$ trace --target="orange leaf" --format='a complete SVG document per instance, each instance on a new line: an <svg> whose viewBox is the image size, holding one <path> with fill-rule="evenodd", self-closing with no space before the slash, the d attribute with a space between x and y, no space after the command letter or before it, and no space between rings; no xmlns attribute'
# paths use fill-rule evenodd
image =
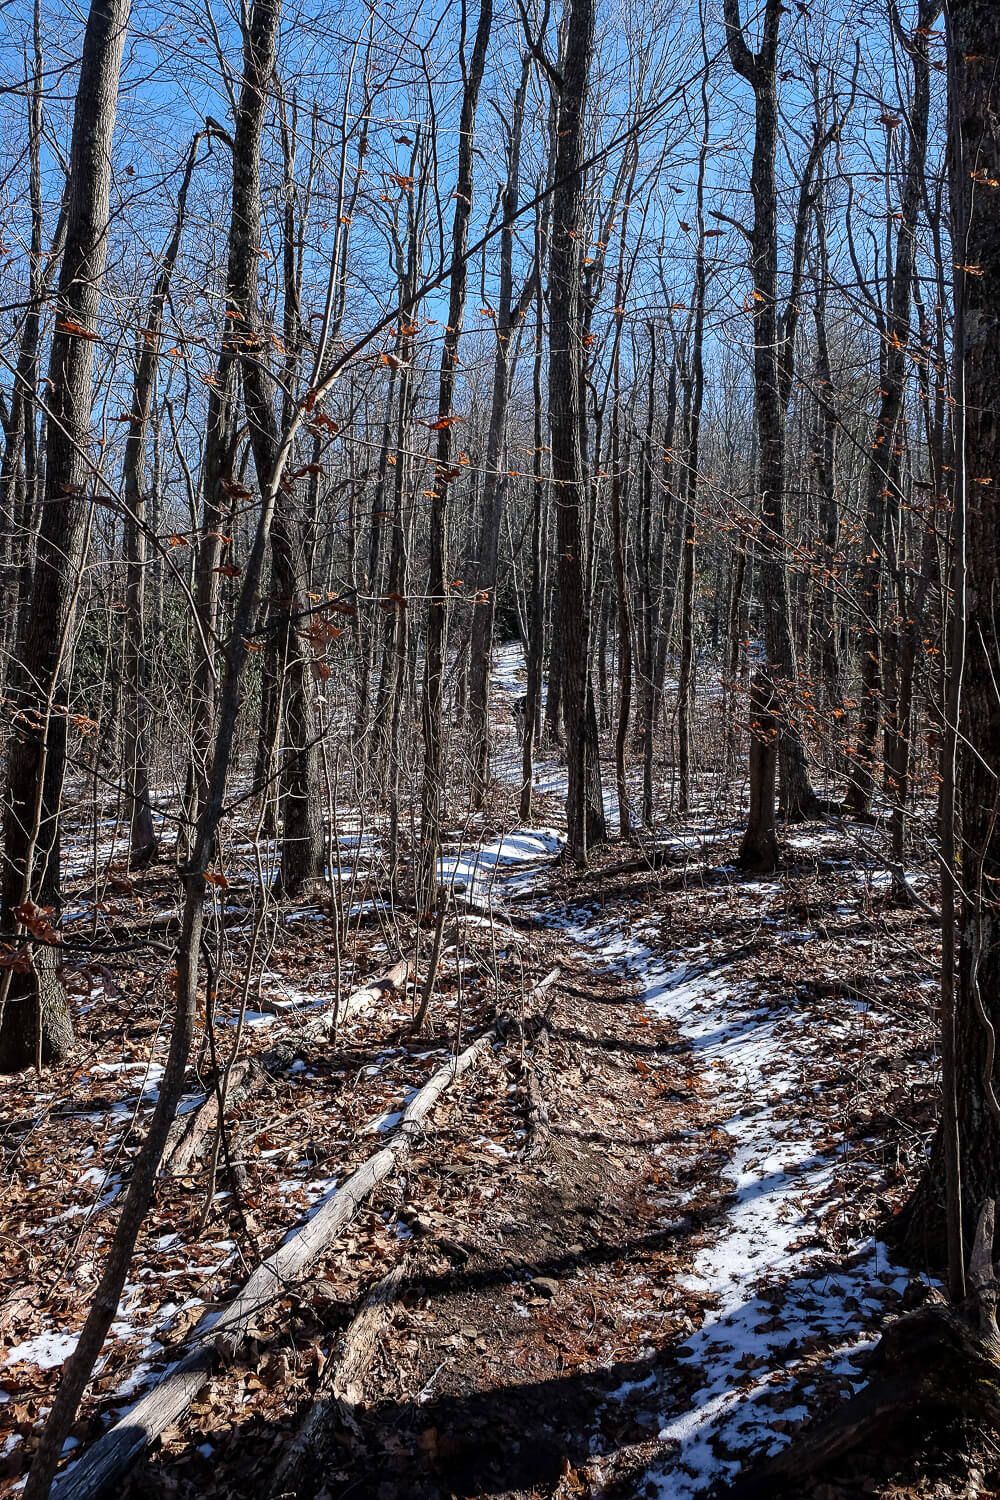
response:
<svg viewBox="0 0 1000 1500"><path fill-rule="evenodd" d="M91 341L99 341L99 335L73 319L68 317L56 322L56 330L64 333Z"/></svg>

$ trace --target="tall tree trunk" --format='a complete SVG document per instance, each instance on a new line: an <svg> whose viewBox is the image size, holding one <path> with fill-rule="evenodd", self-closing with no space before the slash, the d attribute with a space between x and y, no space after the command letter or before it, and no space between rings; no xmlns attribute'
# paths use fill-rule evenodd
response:
<svg viewBox="0 0 1000 1500"><path fill-rule="evenodd" d="M702 115L703 137L700 149L696 195L696 248L687 433L687 453L684 488L684 512L680 566L681 588L681 645L678 684L679 811L686 816L690 807L690 718L693 695L695 559L697 538L696 512L700 455L700 438L704 385L703 347L706 291L706 278L704 199L705 173L709 144L707 72L702 81Z"/></svg>
<svg viewBox="0 0 1000 1500"><path fill-rule="evenodd" d="M638 151L633 149L624 196L615 289L613 342L611 360L610 500L612 539L612 569L614 584L617 631L618 704L615 731L615 769L620 835L624 840L631 836L632 828L627 773L627 754L633 694L633 620L627 551L628 518L626 476L630 470L622 451L622 424L624 415L622 401L621 359L625 312L631 276L626 260L629 213L638 167Z"/></svg>
<svg viewBox="0 0 1000 1500"><path fill-rule="evenodd" d="M52 246L47 256L43 249L43 197L41 156L44 122L43 106L44 72L41 27L41 0L35 0L33 19L33 74L28 110L29 195L31 220L27 303L23 313L8 408L3 422L4 446L0 472L0 512L6 532L4 558L8 571L8 606L4 616L3 645L5 649L3 673L7 673L6 661L16 650L19 631L30 590L36 520L38 472L37 435L37 395L42 319L45 302L59 264L65 236L67 200L64 195Z"/></svg>
<svg viewBox="0 0 1000 1500"><path fill-rule="evenodd" d="M502 211L506 224L500 235L498 306L496 310L496 341L475 585L481 600L473 614L469 643L468 699L475 797L480 806L489 779L489 735L488 708L500 536L506 476L502 465L511 374L513 329L527 308L531 290L530 281L516 308L513 299L514 216L519 194L521 138L530 59L526 57L513 103L510 131L507 181L502 200Z"/></svg>
<svg viewBox="0 0 1000 1500"><path fill-rule="evenodd" d="M544 458L542 368L544 349L544 301L540 275L542 248L541 223L536 221L535 334L532 389L533 407L531 578L527 620L525 709L522 730L522 778L518 817L529 823L532 815L533 772L533 749L541 718L541 694L544 653L545 599L546 568L544 543L547 518L548 484L543 465Z"/></svg>
<svg viewBox="0 0 1000 1500"><path fill-rule="evenodd" d="M984 1199L1000 1197L1000 1103L996 1073L996 1037L1000 1022L1000 772L1000 702L996 666L1000 656L1000 429L996 401L1000 345L1000 197L993 184L1000 182L1000 83L995 66L1000 50L1000 11L991 0L949 0L951 194L955 256L955 470L952 601L942 799L943 928L942 1015L943 1123L929 1170L904 1218L908 1240L914 1251L940 1250L947 1222L951 1287L956 1296L964 1289L964 1261ZM956 840L953 788L961 805L961 841ZM960 936L956 972L952 971L956 904Z"/></svg>
<svg viewBox="0 0 1000 1500"><path fill-rule="evenodd" d="M789 702L797 687L797 666L789 603L784 504L785 468L785 373L782 356L787 340L782 337L778 313L778 258L776 152L778 134L777 57L781 18L785 8L780 0L765 0L760 49L755 55L746 44L740 20L739 0L724 0L724 13L730 56L734 69L752 85L755 103L755 127L750 189L755 213L749 234L753 277L754 397L758 450L758 486L761 523L759 569L770 680L781 704L779 749L785 810L789 817L806 816L815 810L816 800L809 784L804 747ZM774 846L767 829L760 828L761 857Z"/></svg>
<svg viewBox="0 0 1000 1500"><path fill-rule="evenodd" d="M1000 198L993 185L1000 180L1000 84L995 65L1000 52L1000 11L987 0L950 0L951 64L954 71L951 192L956 211L957 304L962 312L956 330L959 387L957 427L965 435L957 483L965 489L967 579L955 578L956 591L966 586L968 630L959 741L958 782L962 815L961 867L962 903L956 1022L963 1217L967 1244L983 1198L1000 1196L1000 1111L993 1068L995 1035L1000 1023L1000 815L1000 695L996 669L1000 656L1000 601L996 585L1000 568L1000 426L996 402L1000 350Z"/></svg>
<svg viewBox="0 0 1000 1500"><path fill-rule="evenodd" d="M321 657L327 643L341 633L324 616L310 616L308 563L301 488L292 475L280 489L271 534L272 601L276 616L272 626L276 643L278 698L280 852L276 888L284 896L297 897L316 889L325 875L325 842L313 646ZM285 352L282 425L286 431L294 413L290 392L295 388L304 336L301 311L302 262L297 247L305 242L307 207L298 210L298 190L295 178L295 114L290 122L282 120L285 169L283 253L283 343ZM260 351L244 362L243 381L261 489L268 487L278 447L270 379L266 378ZM313 443L314 465L321 450L321 429L317 428ZM329 283L336 287L339 266L335 260ZM334 258L340 254L340 238L335 241Z"/></svg>
<svg viewBox="0 0 1000 1500"><path fill-rule="evenodd" d="M820 261L814 308L816 358L814 370L815 406L811 457L817 490L820 553L827 577L826 585L820 590L817 655L824 703L835 710L842 709L842 674L839 646L840 625L837 590L839 530L839 513L836 487L838 418L835 401L827 329L826 289L828 282L825 224L817 213Z"/></svg>
<svg viewBox="0 0 1000 1500"><path fill-rule="evenodd" d="M583 162L587 93L594 34L594 0L570 0L560 92L549 270L549 397L553 491L557 520L559 641L562 659L562 693L568 777L567 802L568 853L578 865L586 865L589 847L606 839L595 729L596 721L590 672L590 601L584 584L586 564L582 518L585 495L585 473L581 429L585 401L582 353L582 310L581 284L584 230Z"/></svg>
<svg viewBox="0 0 1000 1500"><path fill-rule="evenodd" d="M922 0L916 30L904 33L896 19L898 38L910 56L913 72L913 90L908 113L910 144L901 201L888 314L882 331L884 348L880 384L881 395L866 477L865 524L865 562L860 575L861 600L864 622L861 633L861 698L857 739L845 799L847 808L858 817L870 815L875 784L875 756L883 697L882 626L889 609L883 597L889 501L896 484L900 438L898 430L902 414L909 355L912 293L916 256L916 234L924 189L930 101L930 72L927 35L940 10L940 0Z"/></svg>
<svg viewBox="0 0 1000 1500"><path fill-rule="evenodd" d="M120 71L131 0L93 0L86 24L71 143L65 249L60 273L47 388L46 467L41 523L21 658L11 692L14 708L3 813L2 929L12 939L30 930L21 920L38 923L34 908L58 905L60 877L59 824L67 739L66 666L87 542L93 481L89 459L94 347L107 254L112 138L116 116ZM0 1069L13 1071L34 1061L64 1057L72 1042L72 1024L57 962L57 948L42 938L34 949L29 973L5 970L0 991Z"/></svg>
<svg viewBox="0 0 1000 1500"><path fill-rule="evenodd" d="M154 829L150 796L149 737L150 713L149 686L149 648L147 639L145 598L148 567L148 526L145 481L145 452L156 381L165 307L180 246L186 210L187 196L202 132L192 140L178 193L174 224L137 339L136 370L123 466L124 544L126 567L125 596L125 653L124 678L127 701L126 712L125 781L130 833L130 863L133 868L143 868L157 858L158 845Z"/></svg>
<svg viewBox="0 0 1000 1500"><path fill-rule="evenodd" d="M671 361L667 390L667 408L660 464L654 466L653 454L656 413L654 394L656 365L654 334L650 328L651 344L647 456L647 537L644 549L647 558L644 583L645 605L645 649L643 673L643 824L649 829L654 824L654 777L656 729L660 711L665 670L667 633L664 627L663 603L665 596L664 571L667 516L672 495L673 447L675 439L677 404L677 360ZM652 496L656 492L662 497L654 520Z"/></svg>
<svg viewBox="0 0 1000 1500"><path fill-rule="evenodd" d="M427 911L432 908L436 886L444 792L444 748L443 695L447 616L447 500L452 479L453 405L467 284L466 252L472 207L475 121L492 22L492 0L481 0L478 26L469 63L465 59L464 25L460 48L463 83L451 248L451 266L448 317L442 348L436 426L435 470L430 505L427 623L422 711L424 739L424 758L421 803L421 843L419 869L419 898Z"/></svg>

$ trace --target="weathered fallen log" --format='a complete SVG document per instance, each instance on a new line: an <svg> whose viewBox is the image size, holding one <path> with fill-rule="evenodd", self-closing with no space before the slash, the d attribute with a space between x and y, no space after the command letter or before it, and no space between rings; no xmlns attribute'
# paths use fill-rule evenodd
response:
<svg viewBox="0 0 1000 1500"><path fill-rule="evenodd" d="M232 1359L254 1316L304 1279L307 1271L352 1221L373 1192L423 1135L425 1123L441 1096L505 1035L507 1026L501 1021L436 1071L405 1108L391 1142L362 1165L313 1212L312 1216L292 1230L280 1247L261 1263L232 1302L218 1316L212 1315L195 1330L192 1349L165 1372L159 1382L57 1480L52 1492L56 1500L98 1500L149 1444L182 1415L210 1376L216 1355ZM533 996L547 989L559 975L554 969L531 992Z"/></svg>
<svg viewBox="0 0 1000 1500"><path fill-rule="evenodd" d="M370 980L350 995L339 1005L326 1009L311 1019L297 1034L296 1043L327 1040L344 1023L370 1006L386 998L404 986L411 973L412 965L408 958L400 959L383 977Z"/></svg>
<svg viewBox="0 0 1000 1500"><path fill-rule="evenodd" d="M503 910L497 910L487 903L479 902L461 893L455 893L452 897L453 909L459 913L484 919L494 924L508 927L516 931L536 932L544 928L546 924L541 916L523 914L511 909L509 905Z"/></svg>
<svg viewBox="0 0 1000 1500"><path fill-rule="evenodd" d="M527 1059L525 1065L528 1101L527 1116L528 1120L529 1140L525 1155L529 1157L536 1157L545 1151L551 1136L551 1127L548 1106L542 1089L538 1071L532 1060Z"/></svg>
<svg viewBox="0 0 1000 1500"><path fill-rule="evenodd" d="M411 966L409 960L403 958L383 977L368 980L345 999L339 1007L325 1009L314 1017L290 1039L277 1043L266 1061L280 1062L306 1044L329 1039L334 1028L395 991L407 980ZM161 1165L161 1173L179 1175L186 1172L214 1138L219 1118L219 1095L213 1087L198 1108L174 1122ZM239 1103L264 1074L252 1058L235 1063L229 1072L225 1100L227 1106Z"/></svg>
<svg viewBox="0 0 1000 1500"><path fill-rule="evenodd" d="M161 1174L183 1175L206 1148L214 1137L219 1117L219 1098L217 1090L213 1086L202 1103L188 1114L180 1117L174 1122L160 1168ZM226 1090L226 1105L236 1105L250 1092L259 1070L251 1058L234 1064L230 1070Z"/></svg>
<svg viewBox="0 0 1000 1500"><path fill-rule="evenodd" d="M600 869L601 879L612 879L631 874L643 874L663 868L680 866L687 861L695 851L673 845L648 849L633 858ZM704 844L696 851L701 857L710 843L718 843L718 840L705 840Z"/></svg>
<svg viewBox="0 0 1000 1500"><path fill-rule="evenodd" d="M273 1498L296 1496L307 1472L318 1468L330 1443L332 1430L338 1421L348 1426L352 1421L351 1408L360 1404L363 1394L363 1381L372 1363L380 1337L407 1277L407 1264L404 1260L377 1281L347 1331L338 1354L330 1359L317 1392L272 1481Z"/></svg>

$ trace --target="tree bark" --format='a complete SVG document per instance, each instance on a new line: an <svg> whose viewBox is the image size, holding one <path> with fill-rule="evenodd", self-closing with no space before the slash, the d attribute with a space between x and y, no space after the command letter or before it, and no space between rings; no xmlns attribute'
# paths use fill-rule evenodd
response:
<svg viewBox="0 0 1000 1500"><path fill-rule="evenodd" d="M145 603L148 556L147 497L145 487L145 452L156 381L165 307L181 242L189 188L202 131L192 140L178 193L174 224L137 339L135 379L123 467L124 537L126 568L125 597L125 659L126 723L125 776L130 835L130 865L141 869L156 859L158 851L150 798L149 731L150 720L149 663Z"/></svg>
<svg viewBox="0 0 1000 1500"><path fill-rule="evenodd" d="M513 356L512 339L514 328L527 309L532 288L530 281L516 306L513 294L514 213L519 200L520 152L526 92L531 61L526 57L513 103L510 130L507 181L502 199L502 213L507 224L500 236L498 305L496 309L496 341L476 573L478 604L473 614L469 643L468 702L475 798L481 806L489 775L489 739L488 700L492 652L500 536L506 477L502 464Z"/></svg>
<svg viewBox="0 0 1000 1500"><path fill-rule="evenodd" d="M959 941L953 998L948 962L949 932L945 930L942 1011L945 1086L942 1129L928 1172L903 1216L907 1244L917 1253L941 1254L947 1196L960 1220L963 1244L949 1246L953 1285L962 1281L960 1251L968 1249L983 1200L1000 1196L1000 1103L995 1076L997 1029L1000 1025L1000 778L1000 697L995 666L1000 658L1000 422L996 401L1000 352L1000 195L993 184L1000 181L1000 87L994 62L1000 51L1000 10L989 0L951 0L949 8L951 186L955 256L955 468L952 609L964 639L952 631L945 755L952 756L961 810L960 864L950 861L947 837L951 816L944 818L942 922L949 926L957 903ZM949 1123L957 1134L957 1151L949 1143ZM949 1155L958 1182L949 1183Z"/></svg>
<svg viewBox="0 0 1000 1500"><path fill-rule="evenodd" d="M789 608L784 501L785 475L785 416L787 364L782 357L787 345L778 317L778 256L776 156L778 133L777 58L781 16L785 9L780 0L765 0L760 50L754 55L747 45L740 20L739 0L724 0L724 14L730 56L734 69L752 85L755 103L755 127L750 189L755 213L749 234L753 278L754 382L755 417L758 445L758 494L761 522L759 570L764 612L765 643L772 682L782 704L780 747L784 809L789 817L810 816L817 806L806 768L804 747L789 701L797 686L797 662Z"/></svg>
<svg viewBox="0 0 1000 1500"><path fill-rule="evenodd" d="M590 674L590 603L585 585L586 564L582 515L585 496L585 474L581 430L584 408L581 286L584 226L583 160L586 107L595 18L593 0L571 0L560 88L549 267L549 400L552 464L552 489L557 519L559 641L568 779L567 800L568 853L578 865L586 865L590 847L606 839L596 739L596 718Z"/></svg>
<svg viewBox="0 0 1000 1500"><path fill-rule="evenodd" d="M3 815L2 929L11 938L24 931L17 912L30 916L32 906L56 906L60 898L59 823L67 739L66 666L87 542L94 480L89 454L94 348L107 255L112 140L122 59L131 0L93 0L86 24L71 143L65 247L59 282L47 388L46 466L41 522L21 657L11 691L14 707ZM30 972L4 971L0 1023L0 1069L11 1072L32 1062L63 1058L72 1044L72 1023L59 972L57 947L45 940L35 948Z"/></svg>
<svg viewBox="0 0 1000 1500"><path fill-rule="evenodd" d="M883 699L883 620L889 610L883 599L889 501L898 491L900 425L909 359L912 293L916 264L916 234L924 190L930 102L930 72L927 35L940 10L940 0L922 0L916 30L905 33L897 27L913 67L913 90L908 112L910 143L896 241L889 310L882 332L884 348L880 382L880 401L866 477L865 561L860 576L861 603L865 622L861 632L861 697L858 732L845 799L848 810L861 817L870 815L875 786L875 753Z"/></svg>
<svg viewBox="0 0 1000 1500"><path fill-rule="evenodd" d="M777 867L779 855L775 829L775 786L780 726L778 715L778 698L766 673L757 673L751 685L750 703L750 809L747 829L740 846L738 864L741 869L768 874Z"/></svg>

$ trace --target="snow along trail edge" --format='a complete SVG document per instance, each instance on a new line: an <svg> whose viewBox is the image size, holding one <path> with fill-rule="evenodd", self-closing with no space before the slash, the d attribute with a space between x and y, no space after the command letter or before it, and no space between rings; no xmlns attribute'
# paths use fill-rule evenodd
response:
<svg viewBox="0 0 1000 1500"><path fill-rule="evenodd" d="M847 1256L820 1258L814 1237L819 1215L838 1201L837 1158L846 1145L830 1147L825 1128L807 1118L811 1074L834 1040L875 1021L874 1006L843 1000L820 1036L809 1013L791 999L764 996L752 981L727 981L725 960L713 956L709 942L665 957L642 941L652 923L626 925L605 910L568 905L533 909L540 922L598 955L609 970L635 983L640 1001L659 1017L672 1021L690 1050L690 1068L708 1079L707 1092L731 1157L722 1174L733 1194L709 1243L698 1251L684 1287L706 1301L705 1320L674 1355L697 1381L684 1409L661 1411L659 1437L667 1452L643 1477L664 1500L689 1500L738 1475L748 1462L774 1454L789 1443L791 1429L810 1415L808 1401L820 1377L840 1376L849 1389L862 1389L857 1357L873 1345L887 1306L897 1305L911 1275L892 1261L885 1246L871 1238L856 1241ZM517 829L442 865L442 876L468 879L501 910L506 897L519 895L521 912L532 909L523 899L542 858L555 859L563 839L552 829ZM752 883L733 884L733 900L745 899L759 889Z"/></svg>

